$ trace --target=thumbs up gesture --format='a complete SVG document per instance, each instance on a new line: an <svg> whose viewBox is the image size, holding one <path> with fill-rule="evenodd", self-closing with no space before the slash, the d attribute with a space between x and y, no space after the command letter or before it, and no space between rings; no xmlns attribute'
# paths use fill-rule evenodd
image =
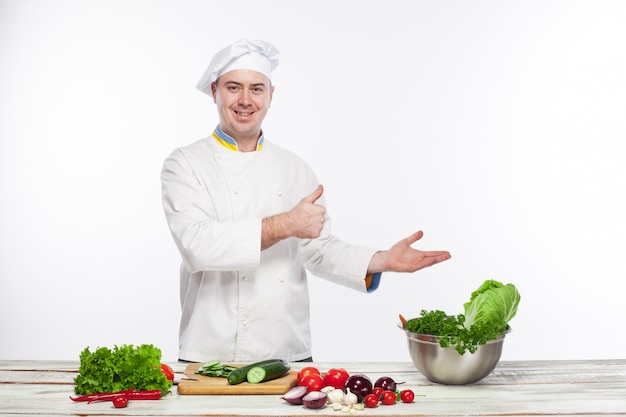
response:
<svg viewBox="0 0 626 417"><path fill-rule="evenodd" d="M319 185L311 194L301 200L289 213L290 220L289 225L292 230L294 236L300 238L315 238L319 237L324 224L326 211L324 207L315 203L323 195L323 186Z"/></svg>
<svg viewBox="0 0 626 417"><path fill-rule="evenodd" d="M269 217L263 219L262 225L261 248L266 249L283 239L294 237L308 239L313 239L319 237L324 225L326 211L324 207L316 203L323 193L323 186L319 185L312 193L301 200L292 210Z"/></svg>

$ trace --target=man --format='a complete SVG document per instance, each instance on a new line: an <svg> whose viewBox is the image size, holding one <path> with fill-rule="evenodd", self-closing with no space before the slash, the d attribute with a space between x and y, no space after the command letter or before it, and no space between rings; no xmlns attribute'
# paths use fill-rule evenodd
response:
<svg viewBox="0 0 626 417"><path fill-rule="evenodd" d="M322 188L310 167L296 155L267 141L262 130L262 122L270 106L274 91L270 78L278 62L278 52L274 46L264 41L241 40L217 52L198 85L200 90L212 96L219 112L219 124L211 136L176 150L165 160L161 176L164 210L171 233L183 259L180 272L180 299L182 307L179 359L200 362L214 359L231 362L251 362L264 359L279 358L290 361L308 360L312 356L306 267L314 275L363 292L376 290L383 271L412 272L451 258L447 251L418 251L409 246L422 237L421 230L384 251L348 244L331 235Z"/></svg>

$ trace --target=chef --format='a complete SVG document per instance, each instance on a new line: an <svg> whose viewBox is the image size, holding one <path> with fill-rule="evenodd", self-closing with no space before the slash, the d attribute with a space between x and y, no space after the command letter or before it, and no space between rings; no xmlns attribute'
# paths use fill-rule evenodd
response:
<svg viewBox="0 0 626 417"><path fill-rule="evenodd" d="M179 359L201 363L210 360L244 363L273 358L295 361L311 360L310 305L307 283L307 270L313 275L362 292L374 291L378 287L383 271L412 272L449 259L448 251L419 251L410 246L423 236L420 230L384 251L344 242L331 234L331 222L325 208L323 189L311 168L299 157L267 140L262 129L262 122L270 107L275 88L271 80L278 63L279 53L275 46L264 41L242 39L216 53L196 87L212 97L219 114L219 123L208 137L174 150L164 161L161 176L163 205L168 226L182 258L180 273L180 299L182 310L179 335Z"/></svg>

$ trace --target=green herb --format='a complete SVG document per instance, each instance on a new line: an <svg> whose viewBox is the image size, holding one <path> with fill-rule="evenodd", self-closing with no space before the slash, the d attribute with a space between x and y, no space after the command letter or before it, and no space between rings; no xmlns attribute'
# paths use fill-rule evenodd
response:
<svg viewBox="0 0 626 417"><path fill-rule="evenodd" d="M170 388L172 384L161 371L161 350L148 343L137 347L129 345L116 346L112 349L101 347L92 352L87 347L80 353L80 360L79 375L73 380L76 384L74 393L82 395L107 392L117 392L132 389L139 390L160 390L164 396Z"/></svg>
<svg viewBox="0 0 626 417"><path fill-rule="evenodd" d="M453 346L461 355L468 351L473 354L480 345L497 338L508 329L508 322L515 316L521 296L513 284L504 285L496 280L487 280L475 291L471 294L470 301L464 304L464 314L451 316L440 310L434 310L430 311L422 310L419 318L408 320L405 325L406 330L417 333L437 336L441 347Z"/></svg>

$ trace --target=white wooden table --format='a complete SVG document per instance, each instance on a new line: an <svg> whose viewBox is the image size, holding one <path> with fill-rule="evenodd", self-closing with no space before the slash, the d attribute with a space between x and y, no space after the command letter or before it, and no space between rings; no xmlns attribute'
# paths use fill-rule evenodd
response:
<svg viewBox="0 0 626 417"><path fill-rule="evenodd" d="M352 415L360 416L395 415L460 416L518 416L522 415L543 416L626 416L626 359L584 361L530 361L500 362L491 375L475 384L467 386L446 386L429 382L409 362L393 363L319 363L310 364L292 363L292 369L297 370L307 365L313 365L324 371L334 367L342 367L352 374L363 373L374 381L381 376L389 376L398 382L405 382L400 387L412 389L417 395L413 404L398 404L359 411ZM341 416L346 414L327 407L320 410L310 410L300 406L287 405L278 395L216 396L178 395L175 386L171 390L172 395L156 401L133 401L124 409L115 409L110 402L86 404L72 402L68 397L73 394L73 381L77 373L78 361L0 361L0 416L23 416L28 415L57 416L78 415L82 416L123 415L159 416L248 415ZM182 372L187 365L182 363L170 363L176 372Z"/></svg>

